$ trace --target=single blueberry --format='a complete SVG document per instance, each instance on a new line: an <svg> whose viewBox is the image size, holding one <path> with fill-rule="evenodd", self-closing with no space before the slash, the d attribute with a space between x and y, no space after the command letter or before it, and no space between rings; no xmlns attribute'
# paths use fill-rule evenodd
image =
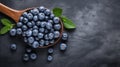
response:
<svg viewBox="0 0 120 67"><path fill-rule="evenodd" d="M28 29L26 25L23 25L22 27L22 31L23 29L24 31Z"/></svg>
<svg viewBox="0 0 120 67"><path fill-rule="evenodd" d="M53 19L55 17L54 14L50 14L50 18Z"/></svg>
<svg viewBox="0 0 120 67"><path fill-rule="evenodd" d="M27 30L29 31L26 31L26 36L28 36L28 37L32 35L32 31L31 30Z"/></svg>
<svg viewBox="0 0 120 67"><path fill-rule="evenodd" d="M10 49L15 51L17 48L16 44L11 44L10 47Z"/></svg>
<svg viewBox="0 0 120 67"><path fill-rule="evenodd" d="M28 22L27 25L28 27L32 27L33 26L31 22Z"/></svg>
<svg viewBox="0 0 120 67"><path fill-rule="evenodd" d="M35 23L34 20L33 22L32 20L31 22L34 27Z"/></svg>
<svg viewBox="0 0 120 67"><path fill-rule="evenodd" d="M49 33L48 36L51 41L54 37L54 34L53 33Z"/></svg>
<svg viewBox="0 0 120 67"><path fill-rule="evenodd" d="M39 28L39 30L42 34L43 33L45 29L43 28Z"/></svg>
<svg viewBox="0 0 120 67"><path fill-rule="evenodd" d="M39 47L39 43L36 41L34 41L32 45L33 48L38 48Z"/></svg>
<svg viewBox="0 0 120 67"><path fill-rule="evenodd" d="M66 41L68 38L68 34L64 32L62 34L62 40Z"/></svg>
<svg viewBox="0 0 120 67"><path fill-rule="evenodd" d="M33 16L31 13L28 13L27 18L30 20L32 20Z"/></svg>
<svg viewBox="0 0 120 67"><path fill-rule="evenodd" d="M47 34L45 34L44 37L45 40L48 40L49 38Z"/></svg>
<svg viewBox="0 0 120 67"><path fill-rule="evenodd" d="M44 20L45 16L44 13L39 13L39 20Z"/></svg>
<svg viewBox="0 0 120 67"><path fill-rule="evenodd" d="M49 23L53 24L53 21L52 20L48 20L48 24Z"/></svg>
<svg viewBox="0 0 120 67"><path fill-rule="evenodd" d="M60 32L58 31L54 31L54 37L57 38L60 36Z"/></svg>
<svg viewBox="0 0 120 67"><path fill-rule="evenodd" d="M18 35L22 34L22 32L21 28L17 28L17 33Z"/></svg>
<svg viewBox="0 0 120 67"><path fill-rule="evenodd" d="M48 9L46 9L44 13L47 15L50 15L51 13L52 12Z"/></svg>
<svg viewBox="0 0 120 67"><path fill-rule="evenodd" d="M36 36L38 35L38 30L36 29L33 30L33 35Z"/></svg>
<svg viewBox="0 0 120 67"><path fill-rule="evenodd" d="M34 21L37 21L38 20L38 16L36 14L33 18Z"/></svg>
<svg viewBox="0 0 120 67"><path fill-rule="evenodd" d="M16 34L16 29L12 29L11 28L10 33L11 36L15 36Z"/></svg>
<svg viewBox="0 0 120 67"><path fill-rule="evenodd" d="M43 38L44 34L42 33L38 33L38 38L41 38L39 39Z"/></svg>
<svg viewBox="0 0 120 67"><path fill-rule="evenodd" d="M52 24L48 22L46 23L46 27L49 31L49 29L52 29Z"/></svg>
<svg viewBox="0 0 120 67"><path fill-rule="evenodd" d="M30 56L31 61L32 60L36 60L37 58L37 54L35 53L31 53Z"/></svg>
<svg viewBox="0 0 120 67"><path fill-rule="evenodd" d="M39 10L36 8L33 9L33 14L35 15L39 14Z"/></svg>
<svg viewBox="0 0 120 67"><path fill-rule="evenodd" d="M60 50L63 50L61 51L66 50L67 46L65 43L61 43L60 46Z"/></svg>
<svg viewBox="0 0 120 67"><path fill-rule="evenodd" d="M47 59L50 63L53 59L53 58L50 54Z"/></svg>
<svg viewBox="0 0 120 67"><path fill-rule="evenodd" d="M21 27L23 25L22 22L18 22L17 25L17 27Z"/></svg>
<svg viewBox="0 0 120 67"><path fill-rule="evenodd" d="M22 22L24 17L21 16L19 20L21 22Z"/></svg>
<svg viewBox="0 0 120 67"><path fill-rule="evenodd" d="M43 39L39 41L41 47L44 46L45 42Z"/></svg>
<svg viewBox="0 0 120 67"><path fill-rule="evenodd" d="M42 12L46 10L44 6L40 6L39 9L40 12Z"/></svg>
<svg viewBox="0 0 120 67"><path fill-rule="evenodd" d="M50 54L53 53L54 49L53 51L53 48L49 48L48 50L48 54L49 52Z"/></svg>
<svg viewBox="0 0 120 67"><path fill-rule="evenodd" d="M23 61L28 61L29 59L29 55L25 53L23 56Z"/></svg>
<svg viewBox="0 0 120 67"><path fill-rule="evenodd" d="M38 29L38 26L34 25L33 28L34 29Z"/></svg>
<svg viewBox="0 0 120 67"><path fill-rule="evenodd" d="M60 30L61 29L61 25L59 24L55 24L54 27L55 30Z"/></svg>
<svg viewBox="0 0 120 67"><path fill-rule="evenodd" d="M28 37L28 43L33 43L34 41L34 37Z"/></svg>
<svg viewBox="0 0 120 67"><path fill-rule="evenodd" d="M59 23L60 20L59 17L54 17L53 21L55 22L53 23Z"/></svg>
<svg viewBox="0 0 120 67"><path fill-rule="evenodd" d="M46 22L41 22L40 25L41 27L45 27L46 26Z"/></svg>
<svg viewBox="0 0 120 67"><path fill-rule="evenodd" d="M23 17L27 17L27 12L24 12L23 15Z"/></svg>
<svg viewBox="0 0 120 67"><path fill-rule="evenodd" d="M37 21L36 24L38 26L40 26L41 22L39 21Z"/></svg>
<svg viewBox="0 0 120 67"><path fill-rule="evenodd" d="M23 18L23 23L27 24L26 23L28 22L28 19L27 18Z"/></svg>

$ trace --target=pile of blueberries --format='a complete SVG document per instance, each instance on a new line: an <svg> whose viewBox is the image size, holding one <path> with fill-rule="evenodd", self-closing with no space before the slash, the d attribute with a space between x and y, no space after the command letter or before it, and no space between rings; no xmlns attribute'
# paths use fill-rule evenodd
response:
<svg viewBox="0 0 120 67"><path fill-rule="evenodd" d="M40 7L32 9L28 11L23 13L19 20L19 22L18 22L16 27L15 28L10 30L10 35L13 36L19 35L23 37L25 43L26 43L33 48L37 48L47 46L51 44L55 44L54 43L60 36L60 34L62 34L62 38L61 42L62 41L60 45L60 50L66 50L67 46L65 43L65 40L66 42L68 38L68 34L66 32L60 33L61 28L60 19L59 17L54 16L54 14L48 9L42 6L40 6ZM51 49L48 49L48 52L49 54L53 53L53 48L49 48ZM30 57L32 57L33 60L33 56L35 58L37 58L37 55L34 53L32 53ZM11 47L12 50L15 50L16 48L15 44L12 44ZM49 61L52 60L52 56L48 56L48 59ZM27 54L24 55L24 59L25 61L27 57L28 60ZM31 53L31 49L30 48L27 52L29 53L30 51Z"/></svg>

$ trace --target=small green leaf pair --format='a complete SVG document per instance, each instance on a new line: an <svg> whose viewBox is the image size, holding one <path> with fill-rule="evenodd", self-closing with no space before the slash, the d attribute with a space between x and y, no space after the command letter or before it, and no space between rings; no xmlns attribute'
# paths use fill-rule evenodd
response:
<svg viewBox="0 0 120 67"><path fill-rule="evenodd" d="M1 21L4 26L0 31L0 34L4 34L8 32L9 30L13 28L14 24L13 24L7 19L3 18L2 20L1 18Z"/></svg>
<svg viewBox="0 0 120 67"><path fill-rule="evenodd" d="M68 29L72 29L76 28L76 25L72 22L73 21L64 16L62 16L62 9L60 8L54 8L53 11L54 15L58 17L60 17L63 22L65 28Z"/></svg>

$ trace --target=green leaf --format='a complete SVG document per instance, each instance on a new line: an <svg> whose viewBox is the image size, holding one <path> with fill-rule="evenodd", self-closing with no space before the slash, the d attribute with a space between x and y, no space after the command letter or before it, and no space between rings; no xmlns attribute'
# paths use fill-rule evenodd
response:
<svg viewBox="0 0 120 67"><path fill-rule="evenodd" d="M53 14L58 17L60 17L62 14L62 9L60 8L54 8L53 10Z"/></svg>
<svg viewBox="0 0 120 67"><path fill-rule="evenodd" d="M65 28L68 29L72 29L76 28L76 25L72 22L73 21L64 16L61 16L61 18L63 22Z"/></svg>
<svg viewBox="0 0 120 67"><path fill-rule="evenodd" d="M7 19L3 18L4 19L1 19L2 24L6 26L11 26L12 23L10 23L12 22Z"/></svg>
<svg viewBox="0 0 120 67"><path fill-rule="evenodd" d="M4 26L0 31L0 34L4 34L8 32L10 29L8 26Z"/></svg>

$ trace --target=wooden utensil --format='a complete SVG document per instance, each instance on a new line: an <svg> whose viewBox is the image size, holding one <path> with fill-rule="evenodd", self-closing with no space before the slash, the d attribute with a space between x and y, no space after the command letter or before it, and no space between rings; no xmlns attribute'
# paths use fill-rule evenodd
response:
<svg viewBox="0 0 120 67"><path fill-rule="evenodd" d="M0 12L8 16L13 19L16 23L18 23L20 16L25 12L32 9L34 8L28 8L24 10L17 10L10 8L6 6L1 3L0 4ZM60 37L52 44L47 45L49 46L38 47L41 48L46 48L54 45L58 43L61 39L63 30L64 30L63 24L61 20L60 19L61 28L60 33Z"/></svg>

